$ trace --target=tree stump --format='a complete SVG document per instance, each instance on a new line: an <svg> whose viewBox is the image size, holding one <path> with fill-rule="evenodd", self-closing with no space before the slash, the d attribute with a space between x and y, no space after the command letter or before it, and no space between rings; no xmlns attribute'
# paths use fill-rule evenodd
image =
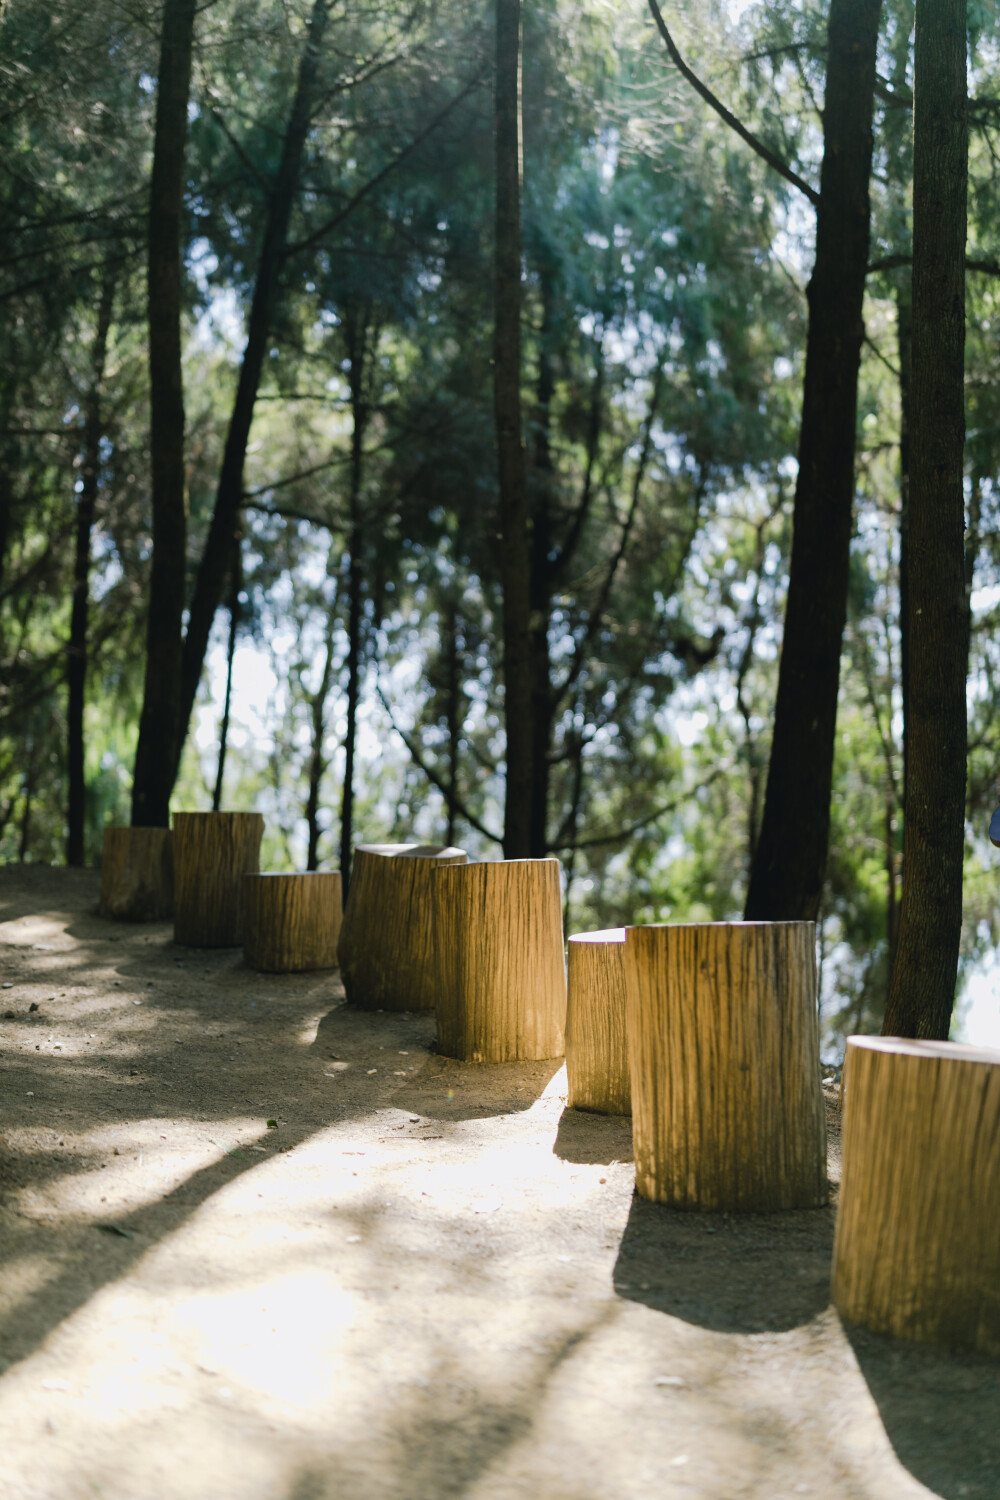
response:
<svg viewBox="0 0 1000 1500"><path fill-rule="evenodd" d="M426 1011L434 1008L436 998L433 967L432 908L434 893L433 874L439 867L466 864L466 851L453 847L407 844L360 845L354 850L350 883L339 943L339 964L348 1002L367 1010Z"/></svg>
<svg viewBox="0 0 1000 1500"><path fill-rule="evenodd" d="M260 845L264 826L262 816L254 812L174 813L174 850L175 896L174 936L177 943L194 947L236 947L242 944L242 890L244 874L258 872Z"/></svg>
<svg viewBox="0 0 1000 1500"><path fill-rule="evenodd" d="M763 1212L823 1205L827 1199L824 1104L821 1091L813 922L741 922L628 927L624 953L627 1025L637 1189L643 1197L684 1209Z"/></svg>
<svg viewBox="0 0 1000 1500"><path fill-rule="evenodd" d="M118 920L143 922L169 920L173 915L173 862L172 839L170 830L156 827L107 827L104 832L99 915Z"/></svg>
<svg viewBox="0 0 1000 1500"><path fill-rule="evenodd" d="M566 1032L566 1057L569 1107L615 1115L628 1115L632 1112L626 1036L624 965L625 928L571 935L568 945L568 994Z"/></svg>
<svg viewBox="0 0 1000 1500"><path fill-rule="evenodd" d="M243 876L243 943L245 960L250 967L265 972L296 972L336 968L342 916L342 891L341 876L339 872L279 873L253 873Z"/></svg>
<svg viewBox="0 0 1000 1500"><path fill-rule="evenodd" d="M559 860L552 858L479 863L439 870L435 875L435 970L437 985L437 1025L439 1050L446 1056L484 1063L551 1058L563 1055L566 1006L566 981L563 951Z"/></svg>
<svg viewBox="0 0 1000 1500"><path fill-rule="evenodd" d="M897 1337L958 1351L1000 1355L1000 1052L952 1043L857 1036L847 1044L842 1177L834 1251L833 1300L843 1318Z"/></svg>

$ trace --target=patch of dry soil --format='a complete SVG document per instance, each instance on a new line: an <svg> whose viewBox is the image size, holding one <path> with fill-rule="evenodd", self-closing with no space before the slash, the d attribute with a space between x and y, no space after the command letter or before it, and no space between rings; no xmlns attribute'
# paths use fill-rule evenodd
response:
<svg viewBox="0 0 1000 1500"><path fill-rule="evenodd" d="M351 1011L335 975L257 976L234 953L177 949L168 926L130 927L97 919L94 874L31 867L0 869L0 1259L0 1495L9 1500L445 1500L625 1500L683 1496L712 1500L782 1500L789 1496L995 1500L1000 1496L1000 1368L984 1360L950 1358L844 1329L828 1303L833 1210L756 1218L677 1214L634 1197L629 1122L567 1112L558 1065L463 1066L433 1054L433 1017Z"/></svg>

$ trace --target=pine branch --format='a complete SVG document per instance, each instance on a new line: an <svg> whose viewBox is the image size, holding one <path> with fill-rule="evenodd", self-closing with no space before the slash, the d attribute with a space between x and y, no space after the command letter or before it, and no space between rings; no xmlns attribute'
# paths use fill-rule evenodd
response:
<svg viewBox="0 0 1000 1500"><path fill-rule="evenodd" d="M478 820L456 796L454 790L447 787L443 780L426 761L416 743L415 739L400 728L396 721L391 708L380 685L376 682L376 690L393 728L403 743L415 764L446 799L450 797L460 816L473 828L494 843L502 845L503 841L502 837L494 833Z"/></svg>
<svg viewBox="0 0 1000 1500"><path fill-rule="evenodd" d="M655 22L672 60L684 78L699 95L746 144L781 176L805 195L814 206L819 208L820 194L814 189L746 127L697 76L684 61L668 29L656 0L647 0Z"/></svg>

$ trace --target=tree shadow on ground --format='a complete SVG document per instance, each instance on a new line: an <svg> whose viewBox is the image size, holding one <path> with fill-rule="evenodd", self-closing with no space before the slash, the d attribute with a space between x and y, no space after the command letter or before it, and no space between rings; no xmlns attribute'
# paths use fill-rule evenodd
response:
<svg viewBox="0 0 1000 1500"><path fill-rule="evenodd" d="M942 1500L996 1500L1000 1492L1000 1362L976 1356L954 1355L910 1344L845 1324L846 1332L889 1439L901 1464L923 1485Z"/></svg>
<svg viewBox="0 0 1000 1500"><path fill-rule="evenodd" d="M378 1496L380 1500L460 1500L508 1454L529 1437L550 1384L564 1364L611 1314L606 1311L583 1327L570 1331L554 1342L531 1375L521 1377L506 1399L497 1392L476 1389L443 1352L430 1365L423 1386L410 1389L404 1400L394 1399L390 1418L373 1443L373 1433L359 1433L357 1442L315 1456L298 1467L287 1490L287 1500L343 1500L347 1497ZM579 1491L579 1500L589 1500L587 1493Z"/></svg>
<svg viewBox="0 0 1000 1500"><path fill-rule="evenodd" d="M568 1162L583 1164L610 1164L614 1162L631 1162L633 1151L631 1117L612 1116L566 1108L561 1115L553 1149L556 1156Z"/></svg>
<svg viewBox="0 0 1000 1500"><path fill-rule="evenodd" d="M833 1237L833 1214L830 1208L761 1215L684 1212L648 1201L635 1194L613 1274L614 1288L623 1297L711 1330L744 1334L790 1330L810 1322L828 1306Z"/></svg>
<svg viewBox="0 0 1000 1500"><path fill-rule="evenodd" d="M507 1115L526 1111L534 1105L562 1066L562 1059L498 1064L466 1063L436 1055L425 1061L393 1095L394 1106L446 1123Z"/></svg>

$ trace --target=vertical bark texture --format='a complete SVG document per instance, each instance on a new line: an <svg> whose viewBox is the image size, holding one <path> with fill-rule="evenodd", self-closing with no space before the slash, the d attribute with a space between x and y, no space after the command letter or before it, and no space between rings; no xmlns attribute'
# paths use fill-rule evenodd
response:
<svg viewBox="0 0 1000 1500"><path fill-rule="evenodd" d="M67 669L67 760L68 766L67 865L83 866L85 858L85 762L84 719L88 634L90 550L100 471L100 443L103 431L101 398L114 295L114 276L107 267L102 280L91 365L91 378L86 407L81 489L77 504L72 606Z"/></svg>
<svg viewBox="0 0 1000 1500"><path fill-rule="evenodd" d="M834 1252L833 1299L842 1317L895 1337L994 1356L1000 1354L1000 1052L940 1042L854 1037L848 1041L842 1178Z"/></svg>
<svg viewBox="0 0 1000 1500"><path fill-rule="evenodd" d="M525 452L522 435L520 389L521 349L521 195L520 0L495 0L496 50L494 98L496 187L495 213L494 352L494 404L498 463L503 605L503 656L506 741L506 776L504 851L507 858L524 858L530 853L533 739L532 721L531 550Z"/></svg>
<svg viewBox="0 0 1000 1500"><path fill-rule="evenodd" d="M437 1003L433 960L433 926L436 870L443 866L467 863L466 851L453 847L411 845L360 845L356 851L355 876L346 904L338 954L347 1001L367 1010L428 1011Z"/></svg>
<svg viewBox="0 0 1000 1500"><path fill-rule="evenodd" d="M964 408L964 296L968 145L966 94L967 0L917 0L914 81L913 312L909 514L909 706L904 869L898 946L883 1030L886 1035L947 1039L954 998L962 911L966 762L966 684L968 639L963 490Z"/></svg>
<svg viewBox="0 0 1000 1500"><path fill-rule="evenodd" d="M101 915L112 919L138 922L167 920L173 918L173 855L171 830L153 827L145 828L107 827L104 832L99 909Z"/></svg>
<svg viewBox="0 0 1000 1500"><path fill-rule="evenodd" d="M196 947L236 947L243 942L243 876L259 871L259 853L264 827L260 813L208 813L175 813L173 835L174 867L174 935L176 943Z"/></svg>
<svg viewBox="0 0 1000 1500"><path fill-rule="evenodd" d="M814 270L808 289L809 323L790 574L773 736L762 824L751 873L746 909L747 919L814 920L818 912L826 864L841 647L845 621L853 502L857 382L863 333L862 308L869 244L869 184L872 150L872 122L880 0L831 0L828 28L828 61L824 113L824 144Z"/></svg>
<svg viewBox="0 0 1000 1500"><path fill-rule="evenodd" d="M336 968L342 915L341 877L339 872L286 874L269 872L248 874L243 877L244 957L250 967L263 972L301 972Z"/></svg>
<svg viewBox="0 0 1000 1500"><path fill-rule="evenodd" d="M608 1114L627 1115L632 1113L627 1045L624 968L625 928L576 934L569 938L566 1037L566 1059L569 1107Z"/></svg>
<svg viewBox="0 0 1000 1500"><path fill-rule="evenodd" d="M323 39L329 10L328 0L314 0L294 97L271 195L247 326L247 336L223 456L212 519L195 582L183 652L179 730L175 751L174 777L192 712L215 613L222 601L242 503L244 468L255 404L267 348L270 322L286 247L289 225L314 104Z"/></svg>
<svg viewBox="0 0 1000 1500"><path fill-rule="evenodd" d="M566 980L563 954L559 860L547 859L486 862L440 869L434 873L434 967L439 1051L447 1056L488 1063L557 1057L563 1054L566 1007Z"/></svg>
<svg viewBox="0 0 1000 1500"><path fill-rule="evenodd" d="M182 622L185 590L186 522L184 455L185 420L181 357L182 246L187 121L196 0L164 0L148 228L148 315L151 425L150 444L153 524L153 551L148 609L145 685L134 774L132 808L132 825L168 827L169 801L176 773L181 703Z"/></svg>
<svg viewBox="0 0 1000 1500"><path fill-rule="evenodd" d="M762 1212L820 1206L827 1201L825 1111L821 1090L813 923L687 924L627 928L623 958L637 1191L643 1196L682 1209Z"/></svg>

